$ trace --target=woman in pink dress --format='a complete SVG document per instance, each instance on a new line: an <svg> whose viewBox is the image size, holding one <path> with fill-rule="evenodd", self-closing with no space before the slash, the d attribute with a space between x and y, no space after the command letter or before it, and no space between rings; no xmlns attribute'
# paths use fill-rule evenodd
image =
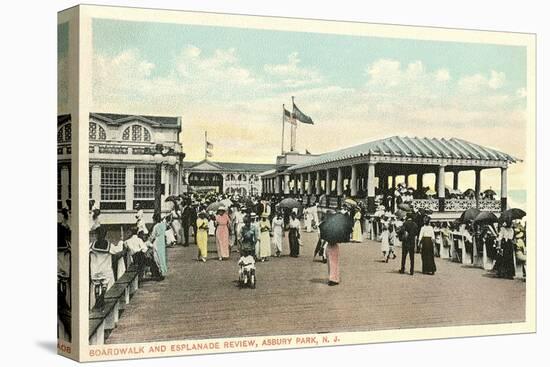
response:
<svg viewBox="0 0 550 367"><path fill-rule="evenodd" d="M219 207L216 217L216 237L217 251L219 260L228 259L229 257L229 231L230 219L226 211L225 207Z"/></svg>
<svg viewBox="0 0 550 367"><path fill-rule="evenodd" d="M339 244L334 242L329 242L326 248L327 263L328 263L329 278L328 285L333 286L338 285L340 281L339 274Z"/></svg>

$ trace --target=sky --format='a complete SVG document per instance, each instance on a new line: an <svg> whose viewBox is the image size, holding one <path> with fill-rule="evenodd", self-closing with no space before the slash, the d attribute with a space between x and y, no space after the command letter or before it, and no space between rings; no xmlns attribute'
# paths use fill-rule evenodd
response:
<svg viewBox="0 0 550 367"><path fill-rule="evenodd" d="M281 150L282 104L290 108L292 95L302 111L313 118L315 125L299 124L297 134L297 150L321 153L393 135L460 138L506 152L524 160L526 154L526 49L522 47L483 44L412 40L237 28L93 19L93 112L169 115L182 116L182 145L190 161L203 159L205 129L214 147L213 160L272 163ZM509 168L509 189L524 189L524 163ZM490 169L482 174L482 187L500 188L499 173ZM473 186L473 174L464 173L464 186ZM287 124L286 149L289 141Z"/></svg>

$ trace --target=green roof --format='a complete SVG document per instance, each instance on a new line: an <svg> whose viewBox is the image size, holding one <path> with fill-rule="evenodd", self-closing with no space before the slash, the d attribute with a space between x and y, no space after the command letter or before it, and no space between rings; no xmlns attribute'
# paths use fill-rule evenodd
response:
<svg viewBox="0 0 550 367"><path fill-rule="evenodd" d="M381 139L327 153L314 157L306 162L295 165L289 168L290 171L343 160L365 156L409 157L418 158L442 158L460 160L487 160L511 163L520 160L510 155L491 148L486 147L457 138L432 138L404 137L395 136L387 138Z"/></svg>

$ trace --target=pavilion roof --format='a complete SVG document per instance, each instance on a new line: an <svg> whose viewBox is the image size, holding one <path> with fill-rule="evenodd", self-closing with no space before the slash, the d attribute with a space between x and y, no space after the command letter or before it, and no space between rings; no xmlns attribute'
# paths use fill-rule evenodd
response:
<svg viewBox="0 0 550 367"><path fill-rule="evenodd" d="M392 137L381 139L350 147L326 153L311 159L306 162L292 166L287 170L292 171L310 167L354 158L372 156L381 156L390 158L394 157L425 158L440 158L456 160L478 160L493 161L507 163L513 163L520 160L506 153L501 152L492 148L482 146L462 139L454 138L447 139L443 138L429 138L392 136Z"/></svg>

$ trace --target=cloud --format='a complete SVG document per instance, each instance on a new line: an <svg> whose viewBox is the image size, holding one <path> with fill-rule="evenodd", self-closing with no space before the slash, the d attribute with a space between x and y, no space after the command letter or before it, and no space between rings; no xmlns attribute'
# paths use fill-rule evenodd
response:
<svg viewBox="0 0 550 367"><path fill-rule="evenodd" d="M499 89L504 86L506 80L506 76L504 72L499 72L491 69L489 77L480 73L464 77L459 80L458 84L462 91L466 93L476 93L490 89L495 90Z"/></svg>
<svg viewBox="0 0 550 367"><path fill-rule="evenodd" d="M300 66L301 62L297 52L294 52L287 56L287 63L281 64L268 64L264 65L264 70L266 74L277 79L277 80L281 82L287 87L301 87L307 85L318 84L324 81L319 71L313 68L307 68Z"/></svg>
<svg viewBox="0 0 550 367"><path fill-rule="evenodd" d="M171 115L182 116L183 130L182 139L189 161L202 159L203 151L200 142L206 129L216 148L216 159L230 161L271 162L280 151L282 103L290 102L290 95L296 96L296 104L315 121L315 125L299 124L297 149L320 153L391 135L439 137L458 137L508 152L519 157L525 157L525 87L507 93L505 73L495 70L488 70L454 79L450 70L444 67L430 69L419 59L406 64L394 59L381 58L365 66L356 86L344 86L329 82L320 70L304 64L297 53L291 53L284 64L268 64L258 69L247 68L241 61L238 50L230 47L207 52L193 45L187 45L171 60L172 65L169 72L161 74L156 65L145 58L136 50L127 50L114 55L95 54L93 66L93 109L104 112ZM511 178L510 182L521 183L519 179ZM507 136L502 139L495 139L496 135Z"/></svg>

